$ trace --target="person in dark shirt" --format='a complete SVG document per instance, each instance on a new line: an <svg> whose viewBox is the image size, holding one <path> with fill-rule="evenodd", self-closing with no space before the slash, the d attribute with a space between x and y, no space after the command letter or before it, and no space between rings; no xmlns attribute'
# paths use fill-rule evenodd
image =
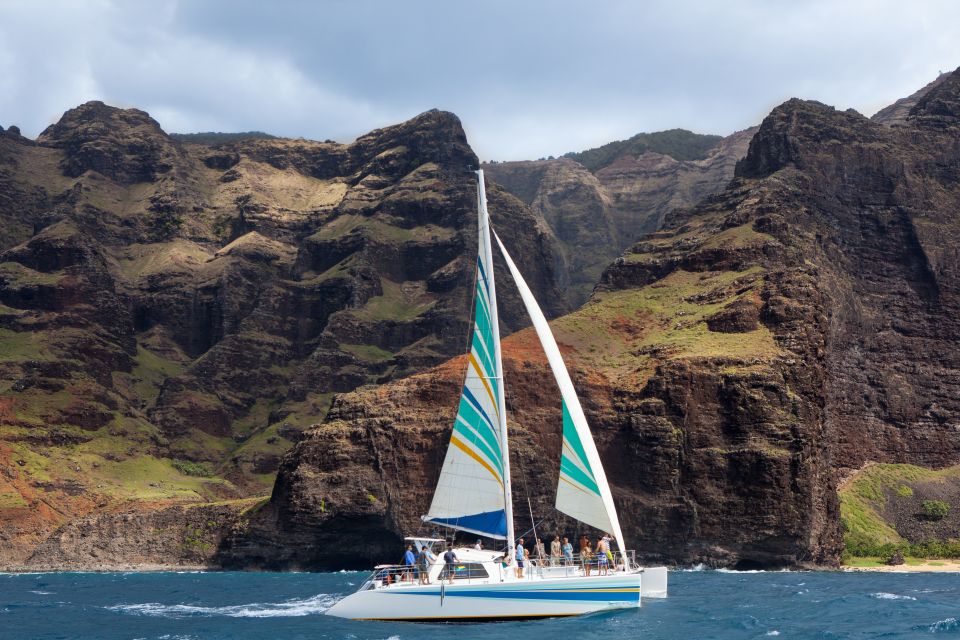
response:
<svg viewBox="0 0 960 640"><path fill-rule="evenodd" d="M424 544L421 549L417 557L417 570L419 574L419 580L420 584L430 584L429 577L429 568L432 561L432 555Z"/></svg>
<svg viewBox="0 0 960 640"><path fill-rule="evenodd" d="M455 566L458 561L457 557L453 550L451 545L448 545L447 550L444 554L443 558L446 565L447 576L450 584L452 584L455 570Z"/></svg>

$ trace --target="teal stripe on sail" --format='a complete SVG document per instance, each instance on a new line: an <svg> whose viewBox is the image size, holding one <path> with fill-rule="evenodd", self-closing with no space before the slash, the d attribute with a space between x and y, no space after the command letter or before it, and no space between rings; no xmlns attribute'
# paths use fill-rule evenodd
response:
<svg viewBox="0 0 960 640"><path fill-rule="evenodd" d="M478 304L476 310L478 314L482 313L485 318L487 318L489 325L490 312L487 292L478 282L476 286L476 291Z"/></svg>
<svg viewBox="0 0 960 640"><path fill-rule="evenodd" d="M598 495L600 492L579 436L567 409L566 402L562 402L563 424L563 438L564 446L561 457L561 474L569 477ZM570 457L570 451L575 455L576 459Z"/></svg>
<svg viewBox="0 0 960 640"><path fill-rule="evenodd" d="M463 421L458 419L454 424L454 432L460 434L467 444L475 449L474 453L482 455L486 458L488 462L501 478L503 474L502 466L497 458L476 431L472 430L465 425Z"/></svg>
<svg viewBox="0 0 960 640"><path fill-rule="evenodd" d="M594 479L586 474L579 468L568 458L564 456L561 459L560 471L561 475L566 477L570 481L575 482L583 487L599 496L599 489Z"/></svg>
<svg viewBox="0 0 960 640"><path fill-rule="evenodd" d="M495 378L495 368L488 354L484 344L483 340L478 331L475 332L472 344L472 351L477 357L483 371L483 376L487 378Z"/></svg>
<svg viewBox="0 0 960 640"><path fill-rule="evenodd" d="M492 364L492 360L489 351L492 347L493 338L490 321L488 317L481 313L479 297L478 299L475 330L482 338L481 346L477 347L478 343L476 334L472 342L474 347L481 356L481 362L484 366L486 375L492 377L496 377L495 368Z"/></svg>
<svg viewBox="0 0 960 640"><path fill-rule="evenodd" d="M502 470L502 463L500 451L500 447L497 436L485 418L473 408L465 398L461 398L460 407L459 406L458 418L473 428L482 440L478 445L487 455L490 459L497 462L498 467ZM455 423L455 430L460 422ZM471 442L476 438L471 436Z"/></svg>

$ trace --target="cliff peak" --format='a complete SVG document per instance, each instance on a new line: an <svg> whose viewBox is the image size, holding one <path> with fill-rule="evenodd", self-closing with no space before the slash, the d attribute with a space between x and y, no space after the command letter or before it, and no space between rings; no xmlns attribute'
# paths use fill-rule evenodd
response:
<svg viewBox="0 0 960 640"><path fill-rule="evenodd" d="M172 167L178 152L176 145L148 113L138 109L123 109L111 106L99 101L90 101L65 112L58 122L46 128L37 138L39 145L63 149L66 153L60 165L64 175L78 177L88 170L96 171L122 184L153 181L160 174L168 172Z"/></svg>
<svg viewBox="0 0 960 640"><path fill-rule="evenodd" d="M938 78L939 82L920 98L910 111L910 119L922 124L932 124L936 126L946 126L960 123L960 68Z"/></svg>
<svg viewBox="0 0 960 640"><path fill-rule="evenodd" d="M750 143L746 157L737 164L735 176L745 178L763 178L791 165L802 168L807 151L811 148L806 142L817 146L831 141L849 143L870 134L865 131L864 125L869 125L870 121L854 110L840 111L832 107L816 101L791 98L775 108L763 121Z"/></svg>
<svg viewBox="0 0 960 640"><path fill-rule="evenodd" d="M358 138L352 146L352 154L364 156L376 155L390 149L404 147L420 161L461 165L466 169L476 169L479 165L478 159L468 144L465 132L459 118L454 113L433 109L416 116L402 123L378 129Z"/></svg>

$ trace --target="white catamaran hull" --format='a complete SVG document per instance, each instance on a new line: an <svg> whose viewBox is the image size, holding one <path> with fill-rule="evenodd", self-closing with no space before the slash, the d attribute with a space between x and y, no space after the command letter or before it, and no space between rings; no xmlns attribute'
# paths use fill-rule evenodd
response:
<svg viewBox="0 0 960 640"><path fill-rule="evenodd" d="M327 611L328 615L361 620L386 620L430 622L455 622L509 620L578 615L608 610L641 607L641 597L666 597L667 568L657 567L629 573L621 573L604 577L587 577L464 584L399 585L395 587L364 590L345 597Z"/></svg>

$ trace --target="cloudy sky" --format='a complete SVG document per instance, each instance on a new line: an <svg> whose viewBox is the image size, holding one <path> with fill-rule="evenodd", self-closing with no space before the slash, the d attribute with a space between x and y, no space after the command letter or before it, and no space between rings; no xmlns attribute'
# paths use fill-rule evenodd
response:
<svg viewBox="0 0 960 640"><path fill-rule="evenodd" d="M90 99L145 109L169 132L262 130L278 135L343 141L434 107L458 113L481 159L524 159L583 149L640 132L682 127L705 133L727 134L758 122L773 106L794 95L869 114L960 65L960 3L949 0L864 0L586 1L327 0L323 2L266 2L230 0L70 1L0 0L0 126L19 125L26 135L35 136L65 110Z"/></svg>

